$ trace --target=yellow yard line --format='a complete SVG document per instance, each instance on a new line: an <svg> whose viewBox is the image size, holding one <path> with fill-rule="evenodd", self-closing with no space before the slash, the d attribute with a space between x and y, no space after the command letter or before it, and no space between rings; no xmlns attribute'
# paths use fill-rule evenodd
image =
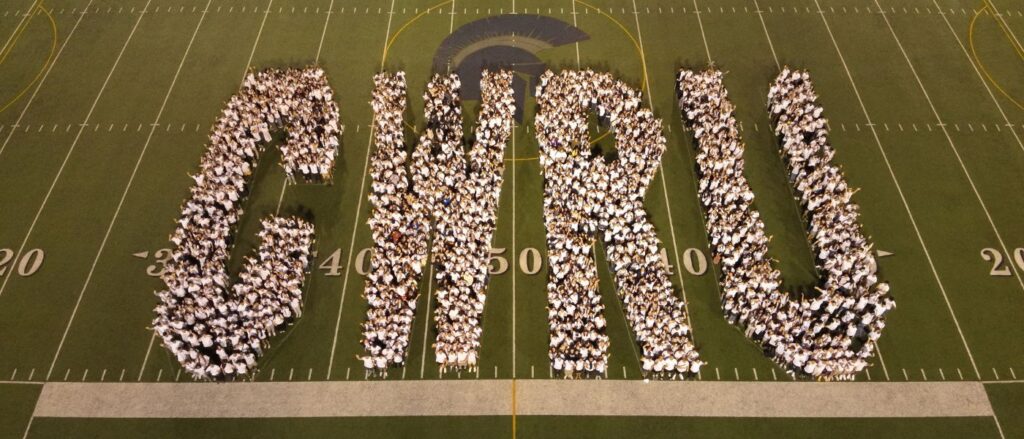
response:
<svg viewBox="0 0 1024 439"><path fill-rule="evenodd" d="M994 15L998 13L996 8L992 5L990 0L983 0L983 9L988 9L993 18L1017 53L1020 58L1024 61L1024 49L1018 44L1016 40L1009 31L1004 22Z"/></svg>
<svg viewBox="0 0 1024 439"><path fill-rule="evenodd" d="M1008 93L986 68L982 60L978 55L974 39L974 35L978 18L986 10L991 11L986 1L983 5L974 15L969 25L968 40L972 57L980 70L989 82L998 91L1011 102L1020 109L1024 111L1024 105ZM1014 44L1015 50L1018 47Z"/></svg>
<svg viewBox="0 0 1024 439"><path fill-rule="evenodd" d="M409 26L434 9L452 3L453 0L446 0L446 1L430 7L415 16L400 27L389 39L385 46L380 68L383 70L389 49L401 33Z"/></svg>
<svg viewBox="0 0 1024 439"><path fill-rule="evenodd" d="M516 407L516 381L513 377L511 384L512 388L512 401L512 438L516 439L517 436L516 425L517 412Z"/></svg>
<svg viewBox="0 0 1024 439"><path fill-rule="evenodd" d="M23 97L32 86L42 77L44 73L53 61L56 53L58 37L58 32L57 25L52 15L52 11L47 9L40 3L37 8L48 17L52 33L51 49L46 61L42 66L33 79L9 101L0 108L0 113L7 110L8 108ZM7 53L14 48L15 39L11 44ZM0 63L2 63L3 59L0 59Z"/></svg>

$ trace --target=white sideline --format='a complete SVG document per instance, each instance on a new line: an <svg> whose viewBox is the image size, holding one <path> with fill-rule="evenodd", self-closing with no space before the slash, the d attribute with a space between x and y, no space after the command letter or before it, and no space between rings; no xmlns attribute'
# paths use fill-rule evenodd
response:
<svg viewBox="0 0 1024 439"><path fill-rule="evenodd" d="M315 382L293 383L278 382L214 384L210 383L75 383L51 382L44 384L32 417L89 418L272 418L418 416L512 416L514 394L515 415L713 417L852 418L992 417L993 411L981 382L831 383L801 382L649 382L621 380L516 380L484 380L458 381L429 380L423 381Z"/></svg>

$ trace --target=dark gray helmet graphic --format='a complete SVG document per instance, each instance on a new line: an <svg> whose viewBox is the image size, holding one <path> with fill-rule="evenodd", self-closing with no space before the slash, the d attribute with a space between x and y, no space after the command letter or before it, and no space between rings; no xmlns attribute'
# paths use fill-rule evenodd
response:
<svg viewBox="0 0 1024 439"><path fill-rule="evenodd" d="M460 27L442 41L434 56L433 67L435 72L455 72L460 77L462 85L462 98L466 100L480 100L479 83L483 69L506 68L518 73L512 82L516 103L516 120L522 122L522 111L527 84L531 90L536 84L536 78L546 70L547 66L535 55L542 50L587 40L589 35L570 24L551 17L527 14L508 14L488 17L468 23ZM530 80L528 85L523 78L524 74Z"/></svg>

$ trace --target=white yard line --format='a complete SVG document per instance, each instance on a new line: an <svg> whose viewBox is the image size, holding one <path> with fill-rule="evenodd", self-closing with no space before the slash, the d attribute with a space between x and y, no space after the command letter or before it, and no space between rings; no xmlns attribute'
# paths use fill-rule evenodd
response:
<svg viewBox="0 0 1024 439"><path fill-rule="evenodd" d="M432 289L434 280L434 266L432 262L430 262L428 273L427 286L427 304L425 310L421 312L425 314L424 330L421 357L421 361L420 378L423 379L425 374L425 358L427 350L427 345L430 323L430 318L432 314L431 308L433 291Z"/></svg>
<svg viewBox="0 0 1024 439"><path fill-rule="evenodd" d="M152 139L160 119L165 109L182 69L200 28L206 16L207 11L213 0L208 0L200 17L178 66L152 125L151 130L144 144L112 218L107 228L102 241L91 265L88 274L80 291L71 315L65 328L56 352L46 375L46 379L49 379L58 360L69 331L72 326L85 293L89 285L119 215Z"/></svg>
<svg viewBox="0 0 1024 439"><path fill-rule="evenodd" d="M710 64L714 64L713 63L709 48L708 41L705 34L703 23L702 24L701 12L696 0L693 0L694 8L694 13L697 17L699 28L701 32L702 39L708 60ZM635 0L634 1L634 10L635 8Z"/></svg>
<svg viewBox="0 0 1024 439"><path fill-rule="evenodd" d="M1024 48L1020 41L1009 25L1005 20L1003 12L994 4L992 0L987 0L987 3L992 7L990 12L1001 22L1016 44L1018 48Z"/></svg>
<svg viewBox="0 0 1024 439"><path fill-rule="evenodd" d="M268 16L270 12L270 8L274 0L269 0L263 16L260 27L256 36L239 85L239 91L241 89L250 67L264 28ZM151 336L151 339L138 374L137 381L141 381L147 366L154 342L155 342L155 331ZM152 136L152 132L151 130L150 136Z"/></svg>
<svg viewBox="0 0 1024 439"><path fill-rule="evenodd" d="M774 45L769 35L765 21L763 16L763 12L758 4L757 0L753 0L754 5L761 24L771 51L772 56L777 68L777 70L781 71L781 64L779 60L775 50Z"/></svg>
<svg viewBox="0 0 1024 439"><path fill-rule="evenodd" d="M572 6L572 10L573 26L578 29L577 19L576 0L570 0ZM581 68L579 44L578 41L574 43L575 47L576 56L577 64L577 69Z"/></svg>
<svg viewBox="0 0 1024 439"><path fill-rule="evenodd" d="M427 349L429 330L432 313L431 307L433 294L434 272L433 264L431 262L427 281L428 285L427 296L427 305L424 311L425 315L424 331L421 354L421 360L420 379L424 378L426 361L425 361ZM450 24L449 35L453 32L454 28L455 5L455 1L452 0L452 7L450 15ZM450 72L450 62L449 64L449 74ZM418 142L419 138L414 141Z"/></svg>
<svg viewBox="0 0 1024 439"><path fill-rule="evenodd" d="M334 0L331 0L328 10L326 13L325 23L323 27L315 58L314 65L319 65L319 61L324 41L330 18L333 13L333 8ZM286 176L283 181L278 200L275 212L279 216L287 188L289 185L289 178Z"/></svg>
<svg viewBox="0 0 1024 439"><path fill-rule="evenodd" d="M333 340L325 379L330 379L333 366L339 333L345 298L347 293L349 274L352 270L353 251L358 229L362 203L365 195L365 186L368 175L370 152L373 146L374 128L371 122L364 163L364 169L362 175L360 187L358 194L357 209L353 221L352 230L348 255L343 282L342 293L339 302L339 309L337 314ZM392 0L388 17L388 23L384 39L384 46L382 49L382 57L386 54L387 46L387 42L390 37L390 31L394 15L394 10L395 0Z"/></svg>
<svg viewBox="0 0 1024 439"><path fill-rule="evenodd" d="M450 24L449 35L453 32L454 28L454 18L456 13L455 11L455 7L456 1L452 0L451 4L450 19ZM513 11L514 9L514 0L513 1Z"/></svg>
<svg viewBox="0 0 1024 439"><path fill-rule="evenodd" d="M512 410L512 380L450 380L212 383L99 383L53 382L44 384L34 410L33 417L143 419L170 418L289 418L410 416L507 416ZM639 380L536 380L516 380L516 413L520 415L701 417L776 418L879 418L992 417L993 411L982 382L961 382L840 383L747 381L664 381L646 384Z"/></svg>
<svg viewBox="0 0 1024 439"><path fill-rule="evenodd" d="M2 155L11 138L15 132L14 126L19 126L24 117L35 98L59 59L65 48L87 12L83 10L80 14L74 25L62 43L60 48L51 63L47 68L39 82L37 83L33 92L29 98L9 132L0 148L0 157ZM87 4L86 10L91 5L93 0Z"/></svg>
<svg viewBox="0 0 1024 439"><path fill-rule="evenodd" d="M767 41L771 51L772 57L778 69L781 71L781 64L775 51L773 42L771 38L765 22L763 16L762 12L756 0L753 0ZM890 376L879 344L876 341L875 350L878 356L886 381L890 381ZM803 217L799 207L794 204L796 208L798 219ZM810 241L808 241L808 245L811 245ZM786 166L784 162L782 166Z"/></svg>
<svg viewBox="0 0 1024 439"><path fill-rule="evenodd" d="M926 100L939 127L943 133L962 170L992 229L1005 255L1012 256L993 220L991 214L961 156L959 151L949 133L931 98L906 51L901 41L895 32L890 20L882 8L878 0L875 0L875 5L882 11L881 15L892 35ZM1008 264L1014 273L1022 292L1024 292L1024 281L1016 264Z"/></svg>
<svg viewBox="0 0 1024 439"><path fill-rule="evenodd" d="M821 18L824 24L850 83L876 143L899 196L904 207L936 281L941 292L948 310L953 320L971 364L976 377L981 378L980 373L954 311L926 244L919 229L915 218L911 210L883 146L861 96L843 55L818 0L814 0Z"/></svg>
<svg viewBox="0 0 1024 439"><path fill-rule="evenodd" d="M0 53L4 53L8 48L8 47L14 39L15 35L17 35L27 19L36 12L37 7L40 0L33 0L33 2L27 10L26 10L21 19L15 27L11 34L5 42L2 48L0 48Z"/></svg>
<svg viewBox="0 0 1024 439"><path fill-rule="evenodd" d="M513 127L511 135L512 139L512 242L511 267L512 275L512 342L513 346L511 351L512 359L512 378L515 379L517 375L516 370L516 350L517 346L516 335L517 330L516 325L516 303L517 299L516 280L516 263L518 263L518 255L516 239L516 215L517 217L516 202L517 195L516 186L516 165L517 161L516 144L516 128L513 120Z"/></svg>
<svg viewBox="0 0 1024 439"><path fill-rule="evenodd" d="M22 439L27 439L28 438L28 434L30 430L34 420L34 416L30 416L30 418L27 424Z"/></svg>
<svg viewBox="0 0 1024 439"><path fill-rule="evenodd" d="M983 76L975 62L968 52L966 47L961 39L950 23L945 13L940 13L941 16L963 52L985 89L1002 116L1007 126L1019 145L1022 151L1024 151L1024 143L1018 135L999 101L992 91L987 81ZM937 1L933 0L937 8L939 8Z"/></svg>
<svg viewBox="0 0 1024 439"><path fill-rule="evenodd" d="M696 343L694 323L691 315L689 312L689 305L684 280L682 276L683 266L679 257L678 246L674 224L675 222L672 213L671 204L668 196L667 179L664 169L663 163L659 162L659 172L661 176L660 180L662 185L666 211L669 221L669 226L676 266L676 274L680 284L681 291L684 307L686 310L687 318L690 328L690 337L692 342ZM646 57L644 49L643 40L639 18L639 12L636 6L636 1L632 0L633 12L637 33L637 39L640 47L642 67L645 73L644 80L649 108L654 111L654 106L652 98L653 92L646 74L647 70ZM705 48L707 48L707 43L705 38ZM635 341L631 340L630 342L635 344ZM710 54L708 51L709 59L710 61ZM717 288L717 280L715 283Z"/></svg>
<svg viewBox="0 0 1024 439"><path fill-rule="evenodd" d="M128 45L132 39L142 19L146 13L146 8L152 0L148 0L146 5L141 12L110 70L103 83L64 158L41 204L36 213L25 237L19 247L12 260L18 261L41 215L69 160L77 145L80 138L108 84ZM10 270L0 287L0 295L2 295L10 279L14 277L14 270Z"/></svg>

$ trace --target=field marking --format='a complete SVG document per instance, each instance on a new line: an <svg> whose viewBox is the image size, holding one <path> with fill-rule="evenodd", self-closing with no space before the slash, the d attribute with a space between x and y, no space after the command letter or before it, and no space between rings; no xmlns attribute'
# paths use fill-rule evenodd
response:
<svg viewBox="0 0 1024 439"><path fill-rule="evenodd" d="M924 13L918 7L911 10L904 7L899 10L891 6L890 13L911 16L923 16L944 13L941 9L936 12L926 7ZM797 17L809 16L813 12L806 6L802 9L793 6L791 12L782 7L777 10L770 6L767 12L777 15L786 14ZM828 11L834 15L869 15L877 13L866 7L862 9L854 7L852 11L845 7L838 10L831 6ZM256 13L258 9L254 6L251 10L244 6L237 9L233 6L224 11L224 6L220 6L212 12L230 14ZM162 10L158 6L156 12L164 12L154 17L162 17L174 14L186 14L185 6L170 6ZM123 6L115 10L112 6L102 11L97 7L90 14L95 15L116 15L125 13ZM727 11L723 6L716 11L708 6L702 13L726 15L741 13L735 6ZM492 9L475 8L473 12L464 7L462 12L456 12L463 15L491 15ZM652 11L652 7L644 7L646 15L663 14L674 14L678 12L673 7L669 7L667 13L663 7L657 7L657 12ZM353 7L348 13L344 7L338 12L353 14L371 14L371 7ZM1024 16L1024 12L1018 9L1005 9L998 14L1015 18ZM628 13L625 9L608 7L607 11L594 7L599 12L623 15ZM960 8L958 12L955 8L949 8L948 14L955 14L968 15L979 10ZM289 15L297 14L294 6L287 10L282 6L272 14ZM396 11L395 15L418 14L420 8L412 8L412 12L403 7L403 11ZM22 14L22 9L13 10L7 9L0 17L6 17L12 14ZM60 15L66 13L72 14L77 12L77 8L63 8L56 14ZM569 15L562 7L557 14L549 7L547 11L548 15ZM308 7L304 7L303 14L318 15L320 8L312 12L308 11ZM529 13L529 8L524 8L522 12L513 9L510 13L516 14L521 13ZM744 6L742 13L747 14L753 13L748 7ZM374 12L379 15L383 13L380 7ZM194 5L189 13L197 12ZM543 8L535 8L538 15ZM688 9L683 7L682 12L687 13ZM590 9L586 9L583 14L588 14ZM433 13L430 7L427 14ZM502 7L501 13L505 13Z"/></svg>
<svg viewBox="0 0 1024 439"><path fill-rule="evenodd" d="M844 56L836 40L818 0L814 0L821 18L824 24L850 83L877 145L904 207L933 274L955 325L976 376L980 379L981 377L977 366L944 287L918 226L890 162L861 96L858 88L849 69Z"/></svg>
<svg viewBox="0 0 1024 439"><path fill-rule="evenodd" d="M667 179L664 169L664 162L660 160L658 165L665 203L665 208L669 221L669 226L676 266L676 275L679 281L684 308L686 312L686 320L689 325L691 342L696 344L695 327L689 308L684 280L682 275L683 271L679 253L670 200L668 196ZM655 108L652 97L653 93L649 84L646 60L638 11L636 7L636 1L632 0L635 24L637 32L637 37L643 69L643 79L649 108L652 112ZM627 323L627 329L631 336L630 342L635 348L636 340L632 338L633 334L632 328ZM718 285L717 278L715 284L717 291ZM696 191L696 185L694 181L694 188Z"/></svg>
<svg viewBox="0 0 1024 439"><path fill-rule="evenodd" d="M26 13L22 15L22 20L18 21L17 26L4 43L3 48L0 52L0 65L6 59L10 52L14 51L14 47L17 46L17 41L21 39L25 32L32 23L32 18L35 18L39 13L38 9L46 10L43 8L39 8L40 4L37 0L29 8Z"/></svg>
<svg viewBox="0 0 1024 439"><path fill-rule="evenodd" d="M753 0L754 5L761 24L767 40L772 56L777 68L777 70L781 71L782 67L775 50L774 45L769 35L766 23L763 17L763 12L758 4L757 0Z"/></svg>
<svg viewBox="0 0 1024 439"><path fill-rule="evenodd" d="M36 85L35 89L24 107L12 127L18 127L24 117L39 91L45 82L53 68L56 64L78 26L84 17L85 13L79 15L74 25L62 43L60 48L47 68L41 79ZM16 130L12 128L0 148L0 157L2 155L11 138ZM90 6L93 0L90 0L89 4Z"/></svg>
<svg viewBox="0 0 1024 439"><path fill-rule="evenodd" d="M38 8L39 12L33 10L32 15L45 15L49 22L52 35L51 40L50 49L42 66L30 82L21 89L8 101L0 107L0 113L7 110L24 96L48 69L53 60L56 52L59 39L57 25L55 20L52 15L52 11L40 6ZM0 64L3 64L4 61L20 39L22 35L20 32L11 44L8 51L4 53L0 53ZM31 20L31 18L26 22L22 31L27 28Z"/></svg>
<svg viewBox="0 0 1024 439"><path fill-rule="evenodd" d="M693 0L694 8L695 9L693 13L696 15L704 46L707 58L708 58L709 64L712 63L712 58L709 47L708 41L705 33L703 24L701 16L702 12L701 12L696 0ZM635 8L635 0L634 0L634 10Z"/></svg>
<svg viewBox="0 0 1024 439"><path fill-rule="evenodd" d="M319 61L321 54L324 41L330 18L333 13L334 0L331 0L327 11L325 20L318 46L314 62L314 65L319 66ZM281 209L285 195L286 190L289 185L290 177L286 176L282 184L275 212L275 214L280 214Z"/></svg>
<svg viewBox="0 0 1024 439"><path fill-rule="evenodd" d="M144 144L112 218L107 228L102 241L92 263L88 274L80 291L71 315L65 328L59 344L46 376L48 380L58 360L68 333L73 324L79 308L111 233L136 176L156 129L154 124ZM183 66L206 15L204 11L201 16L193 33L172 79L171 83L155 118L154 123L158 122L164 111L177 81ZM149 4L148 2L139 19L139 23ZM209 8L213 0L208 0L205 10Z"/></svg>
<svg viewBox="0 0 1024 439"><path fill-rule="evenodd" d="M1005 255L1013 255L1009 251L979 191L958 150L934 104L918 73L886 14L882 13L882 17L908 65L932 112L937 122L937 126L941 129L973 191ZM1008 264L1014 273L1022 292L1024 292L1024 280L1015 264ZM882 10L879 0L875 0L875 4Z"/></svg>
<svg viewBox="0 0 1024 439"><path fill-rule="evenodd" d="M994 413L982 382L821 383L817 382L717 381L673 381L646 383L642 381L610 380L428 380L420 381L366 381L226 383L105 383L51 382L43 384L32 417L91 418L249 418L371 417L382 416L509 416L515 398L515 414L525 416L635 416L775 418L874 418L991 417Z"/></svg>
<svg viewBox="0 0 1024 439"><path fill-rule="evenodd" d="M511 149L512 161L512 254L513 262L518 262L517 257L518 253L516 239L516 200L517 196L516 185L516 153L516 129L515 122L513 119L513 128L511 133L512 147ZM517 315L516 310L517 303L516 280L516 268L513 264L512 271L512 348L511 350L512 362L511 368L513 381L516 377L516 353L517 343L516 336L517 328L516 319ZM497 366L495 366L495 378L497 378Z"/></svg>
<svg viewBox="0 0 1024 439"><path fill-rule="evenodd" d="M993 15L997 20L1001 22L1006 31L1012 38L1014 43L1016 43L1015 50L1019 52L1024 49L1020 41L1009 25L1005 20L1004 16L994 4L991 0L983 0L983 3L987 3L993 13ZM1010 10L1005 10L1008 12Z"/></svg>
<svg viewBox="0 0 1024 439"><path fill-rule="evenodd" d="M267 6L252 48L240 81L239 89L240 91L244 83L245 78L248 74L248 71L250 67L264 28L269 12L274 0L268 0ZM150 341L140 369L137 381L141 381L146 369L148 362L156 336L155 330L151 335Z"/></svg>
<svg viewBox="0 0 1024 439"><path fill-rule="evenodd" d="M68 150L63 161L54 178L28 230L24 239L18 249L13 260L19 260L26 245L38 221L76 146L86 126L81 124L79 130ZM146 12L145 7L139 16L128 37L122 47L114 63L105 79L84 120L83 124L87 124L92 115L127 47L134 35L140 23ZM14 270L10 270L0 287L0 295L1 297L10 279L16 276L12 274ZM152 0L147 0L147 7Z"/></svg>
<svg viewBox="0 0 1024 439"><path fill-rule="evenodd" d="M424 378L425 372L425 358L427 350L427 344L431 317L433 314L431 307L433 293L434 277L434 265L430 264L429 272L427 282L427 302L426 309L423 311L425 314L424 332L421 353L421 360L420 379ZM452 5L449 34L452 34L454 27L454 14L455 0L450 0ZM418 137L414 143L419 143ZM432 253L427 258L432 258ZM403 378L404 376L404 366L403 368ZM442 378L444 374L439 374ZM360 192L359 197L363 196ZM450 69L450 62L448 66Z"/></svg>
<svg viewBox="0 0 1024 439"><path fill-rule="evenodd" d="M33 0L33 3L26 9L26 13L22 14L22 17L0 50L0 53L5 57L8 50L8 46L12 46L12 42L16 42L15 36L21 34L27 26L26 22L29 18L34 16L41 0ZM0 59L0 64L2 64L2 59ZM5 16L7 15L5 11Z"/></svg>
<svg viewBox="0 0 1024 439"><path fill-rule="evenodd" d="M65 132L69 132L71 126L78 126L78 124L61 121L56 122L50 121L36 124L16 124L6 125L0 124L0 133L9 128L13 130L20 130L18 134L52 134L61 126L65 126ZM963 132L961 125L970 125L971 132L979 134L997 132L1002 132L1003 128L1008 126L1005 120L991 120L986 122L958 120L945 122L947 126L951 125L957 130ZM167 128L168 133L174 135L181 133L185 136L194 136L194 132L199 132L204 124L193 121L171 121L157 125L164 127L168 125L172 128L179 125L179 129L173 131ZM113 134L129 133L130 126L137 126L136 132L141 132L142 127L147 124L133 120L125 121L117 121L85 124L87 129L91 128L97 130L105 126L110 130L109 126L112 122L115 130L118 125L122 125L122 131L107 131ZM856 122L842 122L838 119L828 121L829 129L835 131L837 123L841 130L846 131L853 129L860 131L869 125ZM905 132L906 128L902 124L913 124L908 120L887 120L883 122L875 122L876 126L881 125L885 131L890 132L896 131ZM752 128L756 131L760 132L760 126L764 125L769 132L773 129L768 122L762 123L738 121L738 128L742 133L748 128ZM918 128L917 132L922 132L921 127L930 132L939 129L939 125L933 121L926 121L912 122ZM538 157L519 157L517 161L536 161ZM1024 126L1024 120L1017 125L1010 121L1009 126L1015 128L1019 125ZM671 125L665 125L666 132L672 132ZM180 126L183 122L186 126L186 131L181 131ZM187 130L188 126L195 124L194 130ZM360 132L360 125L356 124L356 133ZM52 128L48 131L44 131L48 125ZM607 131L600 136L608 136ZM639 49L636 57L639 62ZM646 87L641 86L641 90L645 91ZM510 157L504 161L513 161ZM522 124L517 127L527 127ZM212 124L208 129L213 130ZM982 128L975 129L975 125ZM898 128L893 128L894 123ZM987 128L991 125L992 129ZM853 127L849 128L847 124Z"/></svg>
<svg viewBox="0 0 1024 439"><path fill-rule="evenodd" d="M573 26L578 29L577 19L576 0L570 0L572 7L572 12ZM577 64L577 69L580 69L581 65L580 61L580 57L579 42L577 41L573 44L575 45L575 49Z"/></svg>
<svg viewBox="0 0 1024 439"><path fill-rule="evenodd" d="M423 379L425 371L425 357L427 349L427 343L429 332L430 317L433 315L431 308L432 298L433 292L432 288L434 283L434 264L430 263L427 282L427 304L425 310L423 311L425 320L424 327L424 331L421 358L420 378ZM443 378L443 374L439 374L442 378Z"/></svg>
<svg viewBox="0 0 1024 439"><path fill-rule="evenodd" d="M971 56L963 42L952 26L945 14L940 14L968 60L983 86L1002 116L1008 128L1013 135L1023 152L1024 150L1024 143L1018 135L1002 106L992 91L991 88L979 69L979 67ZM933 0L937 7L938 7L937 1ZM956 128L959 132L959 127Z"/></svg>
<svg viewBox="0 0 1024 439"><path fill-rule="evenodd" d="M349 274L352 270L353 251L359 225L359 220L364 197L366 181L368 176L370 152L373 145L375 127L371 124L364 162L364 169L362 174L356 212L353 221L351 237L342 289L342 293L339 302L339 309L337 314L333 340L325 379L329 380L332 371L340 327L345 298L347 293ZM393 21L395 0L391 0L390 11L388 15L388 24L386 30L382 60L386 55L391 26Z"/></svg>

